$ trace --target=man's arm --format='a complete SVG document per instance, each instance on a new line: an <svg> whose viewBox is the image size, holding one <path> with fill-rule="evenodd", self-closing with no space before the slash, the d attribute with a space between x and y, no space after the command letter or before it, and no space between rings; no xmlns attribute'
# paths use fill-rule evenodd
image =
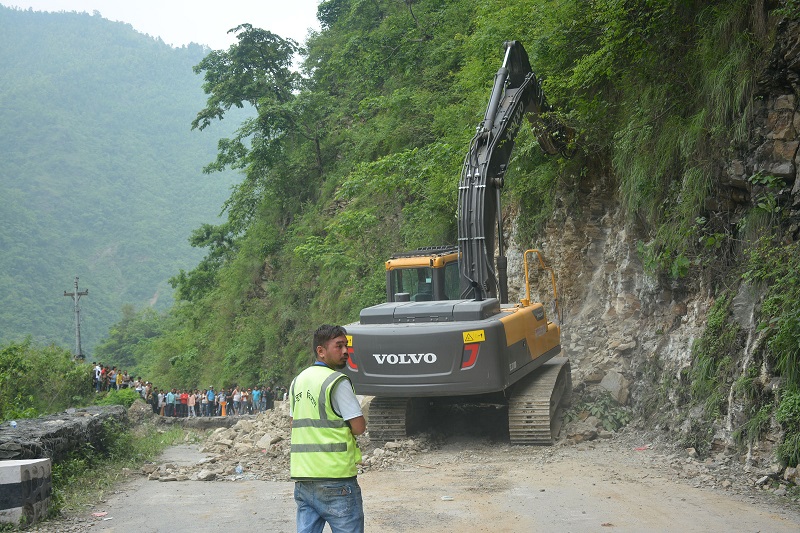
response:
<svg viewBox="0 0 800 533"><path fill-rule="evenodd" d="M366 429L366 421L364 415L347 420L348 425L350 426L351 432L355 435L360 435L364 433Z"/></svg>
<svg viewBox="0 0 800 533"><path fill-rule="evenodd" d="M337 382L331 394L331 406L335 412L345 419L349 426L353 435L362 435L366 430L366 421L357 398L348 379L344 379Z"/></svg>

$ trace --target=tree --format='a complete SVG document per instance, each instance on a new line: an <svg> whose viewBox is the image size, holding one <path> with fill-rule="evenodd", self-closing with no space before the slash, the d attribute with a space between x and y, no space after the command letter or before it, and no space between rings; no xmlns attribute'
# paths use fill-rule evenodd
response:
<svg viewBox="0 0 800 533"><path fill-rule="evenodd" d="M225 205L234 235L241 233L251 220L259 203L268 193L283 192L280 178L273 171L285 162L285 142L296 126L295 91L299 88L300 76L291 70L293 57L298 51L298 45L291 39L284 39L270 31L254 28L249 24L243 24L229 31L236 34L239 41L227 50L213 51L194 67L196 73L204 73L203 90L209 95L206 107L199 112L192 124L193 129L204 129L214 120L221 120L231 107L243 108L248 105L256 110L257 115L244 121L233 138L219 140L217 159L204 169L208 173L228 168L241 169L246 174L243 182L236 186L232 195Z"/></svg>
<svg viewBox="0 0 800 533"><path fill-rule="evenodd" d="M142 359L142 354L138 352L146 346L146 341L158 336L163 331L163 317L151 308L146 308L137 312L133 305L127 304L122 307L122 319L112 326L109 331L109 335L95 350L94 358L106 364L114 365L133 374L138 364Z"/></svg>

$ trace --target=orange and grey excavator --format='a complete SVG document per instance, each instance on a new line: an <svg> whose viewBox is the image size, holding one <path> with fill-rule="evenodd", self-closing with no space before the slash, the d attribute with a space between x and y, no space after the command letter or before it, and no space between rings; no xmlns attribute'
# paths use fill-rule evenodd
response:
<svg viewBox="0 0 800 533"><path fill-rule="evenodd" d="M428 247L394 255L386 262L387 302L361 310L359 322L347 326L350 354L346 370L359 394L374 396L369 409L369 435L376 442L405 438L430 408L438 403L507 405L510 442L520 444L551 444L560 431L561 410L570 403L572 389L569 360L557 356L561 350L558 300L555 277L538 250L525 251L525 297L517 304L508 304L507 274L501 221L500 196L506 171L522 119L529 117L541 148L548 154L570 156L572 131L546 115L550 109L521 43L508 41L502 66L497 72L485 116L469 146L460 178L458 201L458 245ZM529 272L549 274L552 288L549 313L542 302L532 302ZM498 256L494 259L496 236Z"/></svg>

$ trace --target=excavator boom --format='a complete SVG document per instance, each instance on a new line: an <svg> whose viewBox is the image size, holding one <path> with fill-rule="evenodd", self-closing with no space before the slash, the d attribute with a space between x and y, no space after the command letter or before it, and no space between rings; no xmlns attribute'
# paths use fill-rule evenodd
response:
<svg viewBox="0 0 800 533"><path fill-rule="evenodd" d="M478 126L464 161L459 185L458 222L459 247L461 255L462 298L498 297L502 303L507 303L506 263L500 216L500 192L504 184L504 178L523 117L527 115L539 132L539 144L546 153L553 155L560 153L567 155L571 142L571 130L563 126L554 129L541 127L542 113L550 110L539 82L531 68L527 54L521 44L516 41L507 41L505 58L494 79L493 87L483 121ZM494 266L495 234L499 240L499 252L497 270Z"/></svg>
<svg viewBox="0 0 800 533"><path fill-rule="evenodd" d="M359 322L348 325L350 356L346 370L359 394L376 395L369 409L369 437L377 442L403 437L430 404L440 401L452 402L467 397L471 402L506 403L509 411L509 434L513 443L549 444L557 432L558 409L571 398L570 362L556 356L561 352L559 322L548 317L544 304L531 301L527 257L526 251L526 297L517 305L507 305L504 247L500 219L500 192L521 121L527 116L540 127L536 129L540 144L548 154L568 152L571 131L562 126L548 129L539 119L549 108L521 43L507 41L504 60L496 75L486 112L471 143L462 168L458 198L458 247L428 247L392 256L387 262L387 302L361 310ZM493 259L497 235L500 254L495 268ZM553 273L553 302L557 302ZM539 253L542 270L547 269Z"/></svg>

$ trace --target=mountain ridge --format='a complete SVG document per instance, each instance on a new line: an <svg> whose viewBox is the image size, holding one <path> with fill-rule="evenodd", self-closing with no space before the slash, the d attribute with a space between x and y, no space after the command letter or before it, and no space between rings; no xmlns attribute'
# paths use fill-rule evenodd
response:
<svg viewBox="0 0 800 533"><path fill-rule="evenodd" d="M81 289L89 287L89 297L81 300L84 353L89 352L121 314L121 305L147 306L155 294L162 294L155 306L164 310L171 302L167 280L181 268L191 268L203 255L187 243L192 230L202 223L216 220L236 176L232 173L204 176L202 168L215 157L217 138L226 136L225 124L207 133L191 132L191 121L205 102L201 79L191 70L210 50L199 45L174 48L127 25L84 13L46 13L0 7L0 45L4 50L0 66L6 74L0 82L0 138L5 160L0 176L6 199L0 211L0 243L2 247L0 285L0 343L29 335L40 342L74 345L72 301L61 294L72 289L74 277L79 276Z"/></svg>

